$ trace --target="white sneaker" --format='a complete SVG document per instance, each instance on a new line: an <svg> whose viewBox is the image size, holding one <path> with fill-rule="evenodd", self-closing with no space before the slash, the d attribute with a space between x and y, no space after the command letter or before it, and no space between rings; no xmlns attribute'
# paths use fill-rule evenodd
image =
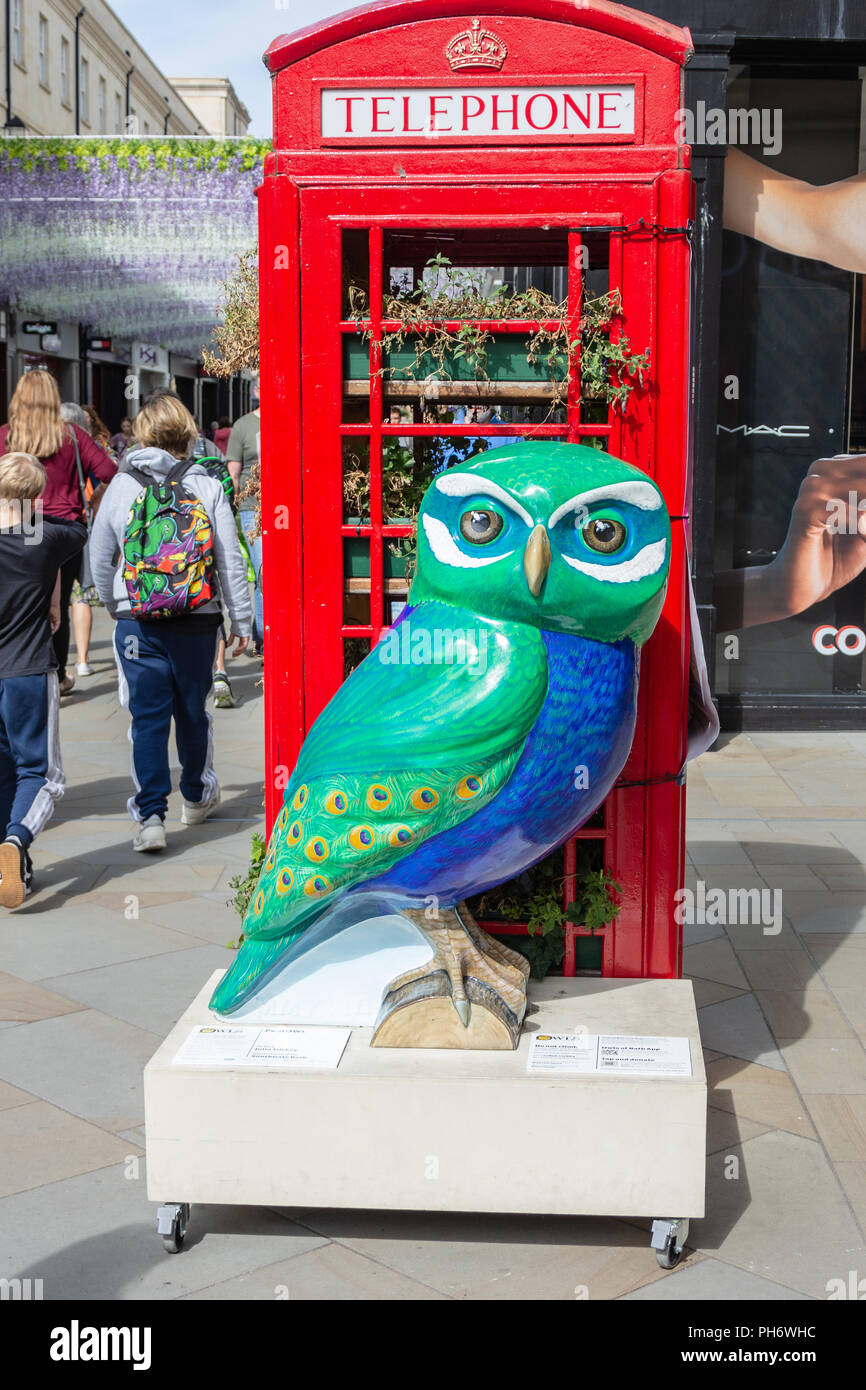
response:
<svg viewBox="0 0 866 1390"><path fill-rule="evenodd" d="M77 664L76 669L77 674L83 677L93 675L92 667L86 662L84 662Z"/></svg>
<svg viewBox="0 0 866 1390"><path fill-rule="evenodd" d="M163 822L158 815L152 815L146 821L142 822L133 840L133 850L141 852L153 852L163 850L166 846L166 836Z"/></svg>
<svg viewBox="0 0 866 1390"><path fill-rule="evenodd" d="M235 708L235 702L229 678L225 673L217 672L214 677L213 687L215 707L220 708Z"/></svg>
<svg viewBox="0 0 866 1390"><path fill-rule="evenodd" d="M181 818L181 823L185 826L192 826L200 824L208 818L220 803L220 793L218 789L209 800L196 803L189 802L184 797Z"/></svg>

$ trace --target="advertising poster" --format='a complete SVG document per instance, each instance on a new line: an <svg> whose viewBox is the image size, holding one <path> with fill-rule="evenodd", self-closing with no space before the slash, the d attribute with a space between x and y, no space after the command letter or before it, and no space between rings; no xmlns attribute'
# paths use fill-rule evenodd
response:
<svg viewBox="0 0 866 1390"><path fill-rule="evenodd" d="M726 160L719 386L715 599L717 610L717 694L724 696L775 695L782 701L854 694L862 690L866 641L866 320L863 303L863 276L866 271L866 181L861 140L861 82L856 69L826 77L815 67L800 75L766 75L767 69L745 64L732 69L728 89L728 127L735 113L761 115L762 127L745 147L730 146Z"/></svg>

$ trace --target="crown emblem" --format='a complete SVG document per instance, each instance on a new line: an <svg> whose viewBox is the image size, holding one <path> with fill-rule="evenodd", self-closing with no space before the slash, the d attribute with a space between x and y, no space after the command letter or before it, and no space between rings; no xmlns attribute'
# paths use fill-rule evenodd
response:
<svg viewBox="0 0 866 1390"><path fill-rule="evenodd" d="M490 31L480 28L480 20L474 19L471 27L455 35L448 44L445 51L452 70L481 67L498 70L502 67L508 52L507 46L503 40Z"/></svg>

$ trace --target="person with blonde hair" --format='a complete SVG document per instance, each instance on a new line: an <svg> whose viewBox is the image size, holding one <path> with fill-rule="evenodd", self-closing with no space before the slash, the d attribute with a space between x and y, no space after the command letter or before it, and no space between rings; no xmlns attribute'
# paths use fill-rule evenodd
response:
<svg viewBox="0 0 866 1390"><path fill-rule="evenodd" d="M18 908L32 888L31 844L50 816L65 787L59 749L58 732L59 691L51 621L51 601L60 569L82 551L87 532L82 522L44 515L41 499L47 486L47 470L39 459L29 452L13 451L0 458L0 906Z"/></svg>
<svg viewBox="0 0 866 1390"><path fill-rule="evenodd" d="M213 766L212 720L206 705L224 603L228 611L236 656L248 647L252 616L246 569L230 504L221 485L193 455L198 427L178 397L166 393L152 398L138 413L133 426L134 446L127 450L122 468L104 495L91 535L90 562L99 595L115 621L114 642L121 705L130 710L134 792L126 805L137 826L132 848L139 851L160 851L167 845L164 825L171 786L168 751L172 719L181 767L182 825L201 824L219 804L220 792Z"/></svg>
<svg viewBox="0 0 866 1390"><path fill-rule="evenodd" d="M0 452L23 452L35 456L43 465L47 477L41 504L44 516L66 521L84 522L85 517L82 477L97 484L110 482L117 470L116 465L93 440L86 428L62 420L60 395L55 379L48 370L37 369L25 373L17 383L9 408L9 423L0 428ZM75 680L66 671L70 634L69 604L74 581L80 577L81 553L75 553L61 569L60 604L61 621L54 638L61 694L69 694Z"/></svg>

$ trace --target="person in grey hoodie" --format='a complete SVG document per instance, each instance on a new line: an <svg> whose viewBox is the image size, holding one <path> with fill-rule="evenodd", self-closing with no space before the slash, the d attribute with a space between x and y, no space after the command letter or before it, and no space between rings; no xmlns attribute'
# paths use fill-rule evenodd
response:
<svg viewBox="0 0 866 1390"><path fill-rule="evenodd" d="M164 824L171 785L168 750L172 716L181 768L182 825L197 825L207 818L219 803L219 787L213 767L212 721L206 706L224 603L232 628L227 645L237 655L248 648L253 621L245 561L240 548L233 514L220 482L193 460L183 477L182 487L202 501L212 526L216 595L190 612L154 620L132 617L120 556L131 507L143 486L130 472L118 473L106 490L90 538L90 565L99 596L115 620L114 641L121 705L131 711L132 772L136 790L126 806L138 826L132 846L138 851L156 851L166 847ZM134 421L135 450L126 454L123 465L162 480L183 460L191 457L197 430L194 419L178 398L165 394L145 405Z"/></svg>

